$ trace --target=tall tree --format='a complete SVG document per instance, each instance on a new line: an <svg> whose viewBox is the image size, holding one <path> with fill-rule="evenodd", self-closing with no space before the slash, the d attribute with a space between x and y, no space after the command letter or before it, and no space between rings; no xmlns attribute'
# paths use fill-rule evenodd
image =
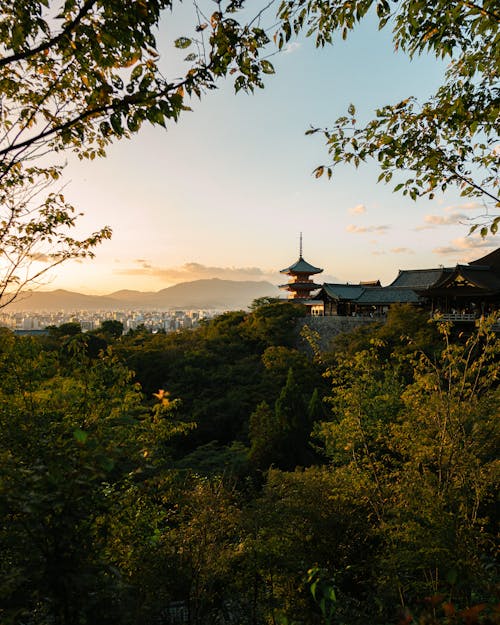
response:
<svg viewBox="0 0 500 625"><path fill-rule="evenodd" d="M287 470L293 470L298 465L305 466L310 463L311 455L308 445L309 441L310 426L307 408L302 394L302 390L295 378L294 372L291 367L288 372L287 379L275 404L275 417L281 431L281 451L282 458L280 468Z"/></svg>
<svg viewBox="0 0 500 625"><path fill-rule="evenodd" d="M396 353L388 360L377 345L341 360L330 373L334 384L332 397L333 419L317 428L335 473L349 476L353 495L368 500L373 511L374 531L380 542L373 564L378 573L379 596L386 607L399 599L402 605L412 605L424 596L442 593L460 605L468 605L472 597L487 600L491 582L495 519L494 497L498 489L494 449L498 436L498 358L500 343L487 324L466 341L454 343L450 340L449 326L443 325L443 350L431 359L420 351L412 355ZM402 358L412 363L413 376L409 383L403 380Z"/></svg>
<svg viewBox="0 0 500 625"><path fill-rule="evenodd" d="M268 469L272 464L276 464L280 465L282 458L282 430L275 411L270 408L267 402L263 401L257 407L254 412L250 415L249 424L249 436L250 444L249 459L251 463L259 469L264 470Z"/></svg>

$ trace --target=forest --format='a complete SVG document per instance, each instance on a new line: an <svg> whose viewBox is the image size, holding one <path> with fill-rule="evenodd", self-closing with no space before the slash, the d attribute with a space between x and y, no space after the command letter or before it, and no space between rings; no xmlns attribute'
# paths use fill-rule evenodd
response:
<svg viewBox="0 0 500 625"><path fill-rule="evenodd" d="M255 302L250 311L227 312L190 330L154 335L141 328L122 336L119 322L107 321L95 332L82 333L77 322L52 328L42 337L19 337L0 329L0 622L5 625L165 625L183 623L194 625L381 625L490 624L499 622L497 573L495 567L497 521L500 342L487 320L467 335L410 307L393 307L385 324L378 322L337 338L327 354L317 350L313 331L297 337L296 318L305 314L300 306L263 299Z"/></svg>

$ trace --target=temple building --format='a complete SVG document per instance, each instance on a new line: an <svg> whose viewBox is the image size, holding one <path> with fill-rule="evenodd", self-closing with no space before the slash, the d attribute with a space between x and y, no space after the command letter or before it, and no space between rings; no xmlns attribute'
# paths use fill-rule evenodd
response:
<svg viewBox="0 0 500 625"><path fill-rule="evenodd" d="M489 313L500 310L500 248L485 256L466 265L458 264L454 267L441 267L428 269L400 270L398 275L392 283L385 287L381 286L380 281L362 282L358 285L337 283L315 284L309 277L322 271L306 262L302 256L302 239L299 260L293 265L281 271L292 278L287 284L280 286L290 292L289 298L300 301L308 305L311 314L319 316L361 316L380 317L387 313L391 305L405 303L427 309L432 314L441 314L443 318L455 321L469 322ZM319 289L318 293L311 299L315 289Z"/></svg>
<svg viewBox="0 0 500 625"><path fill-rule="evenodd" d="M500 310L500 247L491 253L466 265L459 264L454 267L443 271L442 275L431 285L418 291L420 297L424 298L431 311L441 313L451 319L459 319L465 316L472 320L478 317Z"/></svg>
<svg viewBox="0 0 500 625"><path fill-rule="evenodd" d="M314 266L304 260L302 252L302 233L300 236L299 259L293 264L279 272L290 276L290 280L285 284L279 286L279 288L289 291L288 299L302 303L310 308L316 305L321 305L321 301L311 299L311 293L321 288L321 284L316 284L310 276L323 272L323 269Z"/></svg>

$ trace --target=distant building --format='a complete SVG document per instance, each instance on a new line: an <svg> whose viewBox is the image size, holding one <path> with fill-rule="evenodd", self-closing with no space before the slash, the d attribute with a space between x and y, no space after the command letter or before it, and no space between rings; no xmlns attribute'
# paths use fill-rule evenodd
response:
<svg viewBox="0 0 500 625"><path fill-rule="evenodd" d="M293 277L288 284L280 286L291 292L290 298L300 301L308 305L312 315L330 316L359 316L380 317L387 313L391 305L406 303L427 309L431 312L441 314L443 318L455 321L472 321L481 316L500 310L500 247L493 252L466 265L459 264L454 267L443 267L427 269L401 270L395 280L384 288L379 281L362 282L358 285L334 283L315 284L308 276L322 272L302 259L302 250L299 259L295 264L281 271ZM311 300L314 289L319 290Z"/></svg>

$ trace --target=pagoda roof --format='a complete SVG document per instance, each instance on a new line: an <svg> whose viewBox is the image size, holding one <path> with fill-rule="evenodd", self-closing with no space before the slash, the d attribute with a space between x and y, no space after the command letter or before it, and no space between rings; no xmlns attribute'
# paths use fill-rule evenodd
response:
<svg viewBox="0 0 500 625"><path fill-rule="evenodd" d="M295 290L313 290L320 289L322 285L311 282L289 282L278 287L278 288L282 289Z"/></svg>
<svg viewBox="0 0 500 625"><path fill-rule="evenodd" d="M281 270L280 273L292 275L296 273L315 274L323 272L323 269L315 267L306 261L305 261L301 255L298 260L293 264L289 267Z"/></svg>

